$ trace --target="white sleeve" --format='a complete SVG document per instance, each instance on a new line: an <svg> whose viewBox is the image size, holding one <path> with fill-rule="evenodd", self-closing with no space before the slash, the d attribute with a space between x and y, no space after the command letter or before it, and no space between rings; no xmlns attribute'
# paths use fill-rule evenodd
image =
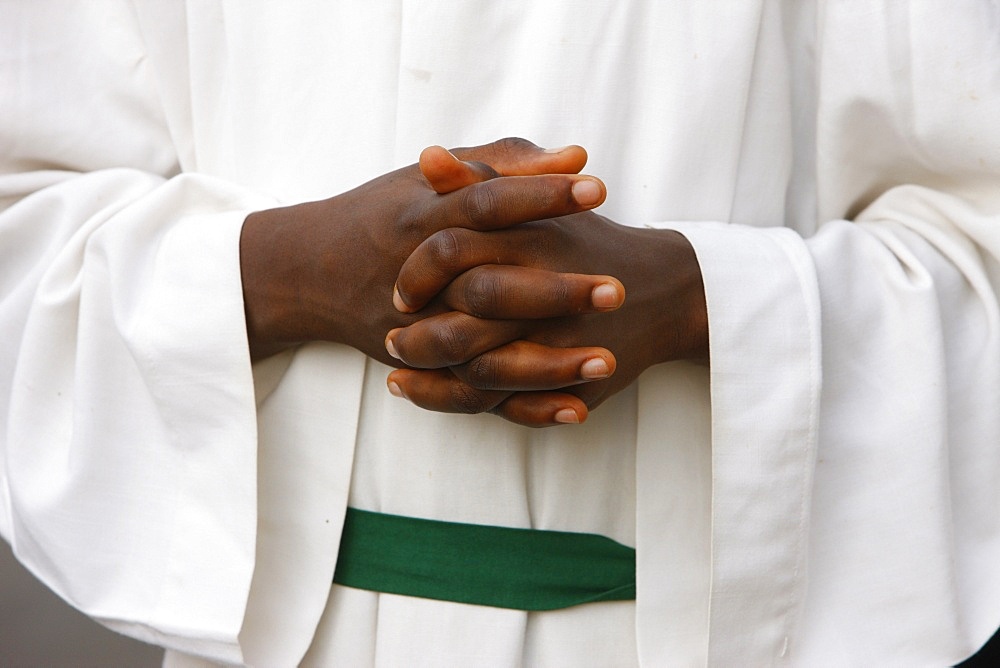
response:
<svg viewBox="0 0 1000 668"><path fill-rule="evenodd" d="M128 5L107 3L4 3L0 15L0 89L17 93L0 95L0 409L0 531L31 571L70 603L111 627L144 640L227 661L241 661L238 640L254 567L257 479L256 411L244 322L238 251L241 225L248 212L273 204L259 195L203 175L178 175L177 159Z"/></svg>
<svg viewBox="0 0 1000 668"><path fill-rule="evenodd" d="M891 189L851 222L830 223L808 243L816 264L822 302L824 380L810 532L809 587L802 626L804 655L838 662L830 647L851 648L842 658L865 655L878 664L892 660L912 665L955 663L978 649L1000 625L1000 486L1000 312L1000 206L985 210L953 196L913 186Z"/></svg>
<svg viewBox="0 0 1000 668"><path fill-rule="evenodd" d="M704 270L710 323L712 419L712 546L711 661L725 665L740 655L796 665L884 664L941 665L962 660L988 639L1000 622L1000 491L1000 312L1000 214L982 211L955 197L911 185L890 190L852 221L831 221L807 241L786 230L710 224L674 225L693 242Z"/></svg>
<svg viewBox="0 0 1000 668"><path fill-rule="evenodd" d="M711 588L709 662L716 665L950 665L972 654L1000 625L1000 183L1000 89L996 10L983 3L940 4L889 2L859 8L851 3L827 3L820 12L816 70L816 140L813 161L818 187L816 232L800 221L803 235L786 229L700 223L676 225L693 243L703 269L710 325L712 454Z"/></svg>

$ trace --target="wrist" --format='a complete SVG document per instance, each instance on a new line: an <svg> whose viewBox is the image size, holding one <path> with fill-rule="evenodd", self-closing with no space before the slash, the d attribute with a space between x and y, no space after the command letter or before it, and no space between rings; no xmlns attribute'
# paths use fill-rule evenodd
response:
<svg viewBox="0 0 1000 668"><path fill-rule="evenodd" d="M626 303L637 307L647 352L648 366L668 361L685 360L707 362L709 357L708 318L702 274L694 249L686 237L674 230L632 229L630 272L634 274L626 284Z"/></svg>
<svg viewBox="0 0 1000 668"><path fill-rule="evenodd" d="M285 256L294 256L295 250L289 247L295 235L288 234L296 206L255 212L248 215L243 225L240 238L240 264L244 303L244 311L251 358L255 360L270 356L304 341L303 334L292 325L303 320L297 310L301 300L296 293L296 282L288 280Z"/></svg>

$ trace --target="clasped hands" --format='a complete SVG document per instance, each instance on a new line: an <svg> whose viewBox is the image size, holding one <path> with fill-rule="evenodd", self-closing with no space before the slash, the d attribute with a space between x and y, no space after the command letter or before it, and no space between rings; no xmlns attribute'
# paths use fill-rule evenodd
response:
<svg viewBox="0 0 1000 668"><path fill-rule="evenodd" d="M651 365L673 359L707 359L707 319L700 270L690 244L677 232L624 227L590 211L605 200L604 184L592 177L579 175L587 156L579 146L547 152L523 140L507 140L451 153L437 146L424 151L419 164L398 170L328 200L253 213L246 220L240 246L248 334L252 356L258 359L307 340L342 342L397 368L388 378L389 390L426 409L450 412L491 412L517 423L535 426L582 422L593 407L626 386Z"/></svg>

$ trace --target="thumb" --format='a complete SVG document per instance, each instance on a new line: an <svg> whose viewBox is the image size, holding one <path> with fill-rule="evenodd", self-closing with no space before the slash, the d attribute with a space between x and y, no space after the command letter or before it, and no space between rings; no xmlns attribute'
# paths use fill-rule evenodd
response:
<svg viewBox="0 0 1000 668"><path fill-rule="evenodd" d="M419 167L423 175L437 193L442 194L449 193L464 187L500 176L500 174L488 165L481 162L459 160L454 154L440 146L430 146L422 151L419 160Z"/></svg>
<svg viewBox="0 0 1000 668"><path fill-rule="evenodd" d="M453 149L452 154L461 160L484 163L503 176L529 176L545 174L577 174L583 169L587 161L587 151L580 146L572 145L554 149L544 149L527 140L518 138L505 138L479 147Z"/></svg>

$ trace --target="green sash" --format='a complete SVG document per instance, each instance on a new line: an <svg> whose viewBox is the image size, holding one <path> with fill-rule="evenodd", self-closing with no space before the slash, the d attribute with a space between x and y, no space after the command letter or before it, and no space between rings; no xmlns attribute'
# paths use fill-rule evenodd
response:
<svg viewBox="0 0 1000 668"><path fill-rule="evenodd" d="M635 550L601 535L456 523L391 515L348 508L333 582L349 587L424 598L532 611L551 610L597 601L635 600Z"/></svg>

